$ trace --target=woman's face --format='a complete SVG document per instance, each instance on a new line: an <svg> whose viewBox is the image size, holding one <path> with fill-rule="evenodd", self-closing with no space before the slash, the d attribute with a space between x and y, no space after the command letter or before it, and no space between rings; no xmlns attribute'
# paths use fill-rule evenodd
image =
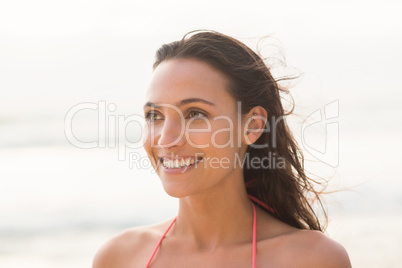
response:
<svg viewBox="0 0 402 268"><path fill-rule="evenodd" d="M223 74L204 62L191 59L175 59L162 62L154 71L147 94L147 102L144 107L144 112L147 124L144 133L144 147L154 167L162 182L164 189L169 195L177 197L184 197L210 189L225 180L233 178L242 174L240 164L246 148L241 137L243 132L242 123L238 121L237 110L237 102L227 91L227 78Z"/></svg>

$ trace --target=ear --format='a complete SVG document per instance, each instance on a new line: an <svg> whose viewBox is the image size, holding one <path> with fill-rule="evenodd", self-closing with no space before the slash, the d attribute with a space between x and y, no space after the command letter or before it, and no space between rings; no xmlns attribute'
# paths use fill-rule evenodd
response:
<svg viewBox="0 0 402 268"><path fill-rule="evenodd" d="M253 108L249 111L249 113L245 116L244 127L244 132L243 136L244 140L244 143L248 145L252 144L257 141L259 137L263 134L267 122L268 114L266 110L262 107L261 106L257 106Z"/></svg>

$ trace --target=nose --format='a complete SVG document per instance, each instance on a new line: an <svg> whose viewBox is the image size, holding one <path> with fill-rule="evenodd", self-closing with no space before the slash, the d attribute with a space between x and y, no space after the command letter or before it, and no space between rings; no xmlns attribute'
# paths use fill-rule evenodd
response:
<svg viewBox="0 0 402 268"><path fill-rule="evenodd" d="M171 119L165 119L164 123L157 137L157 145L165 150L169 150L175 147L179 147L185 143L185 127L184 123L179 120Z"/></svg>

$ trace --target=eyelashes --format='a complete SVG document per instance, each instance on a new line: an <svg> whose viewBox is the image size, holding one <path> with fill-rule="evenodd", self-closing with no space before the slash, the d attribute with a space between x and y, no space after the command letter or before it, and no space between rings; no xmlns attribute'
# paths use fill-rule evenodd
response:
<svg viewBox="0 0 402 268"><path fill-rule="evenodd" d="M189 119L193 118L196 120L201 118L205 118L207 117L207 113L203 111L198 110L190 109L187 114L186 119L188 118ZM152 122L163 119L162 115L159 112L155 111L150 111L145 114L145 120L151 122Z"/></svg>
<svg viewBox="0 0 402 268"><path fill-rule="evenodd" d="M194 119L202 118L207 116L206 114L200 111L196 110L191 110L189 113L190 118L196 118ZM196 116L191 116L191 115L195 115Z"/></svg>
<svg viewBox="0 0 402 268"><path fill-rule="evenodd" d="M155 111L150 111L152 112L147 112L145 115L145 119L146 121L150 121L152 122L157 120L159 119L154 118L160 115L159 114L154 112Z"/></svg>

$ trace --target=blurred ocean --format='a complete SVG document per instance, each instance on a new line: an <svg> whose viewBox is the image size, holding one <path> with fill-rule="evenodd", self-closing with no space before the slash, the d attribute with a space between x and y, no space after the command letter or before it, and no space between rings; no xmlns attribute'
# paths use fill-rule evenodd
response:
<svg viewBox="0 0 402 268"><path fill-rule="evenodd" d="M106 239L128 227L161 221L175 214L176 208L175 200L168 198L161 188L156 177L151 174L150 170L130 170L127 163L118 161L115 152L100 149L89 150L66 147L46 147L2 148L0 155L1 170L0 175L1 188L0 193L0 267L90 267L93 254Z"/></svg>
<svg viewBox="0 0 402 268"><path fill-rule="evenodd" d="M118 149L80 149L68 144L63 136L63 128L61 122L53 121L47 127L58 129L61 139L57 141L57 134L54 138L59 145L15 146L2 146L0 152L0 267L12 268L17 267L74 267L79 268L90 267L93 255L103 242L112 236L129 227L162 221L176 214L177 201L165 194L157 178L145 161L142 169L131 166L129 159L118 161ZM359 130L354 135L340 136L340 161L338 169L307 163L307 168L325 176L333 176L329 189L348 189L325 197L329 211L329 222L328 235L343 244L349 252L354 267L398 267L402 260L399 253L402 249L402 213L401 180L394 179L398 168L398 155L387 155L379 154L386 148L396 148L400 135L384 135L378 144L371 143L379 136L372 134L359 135ZM137 154L141 157L145 157L145 153L140 149L127 149L127 153ZM43 133L52 133L43 123ZM0 130L4 134L8 134L4 123ZM342 133L342 119L339 132ZM31 135L35 140L35 132Z"/></svg>

